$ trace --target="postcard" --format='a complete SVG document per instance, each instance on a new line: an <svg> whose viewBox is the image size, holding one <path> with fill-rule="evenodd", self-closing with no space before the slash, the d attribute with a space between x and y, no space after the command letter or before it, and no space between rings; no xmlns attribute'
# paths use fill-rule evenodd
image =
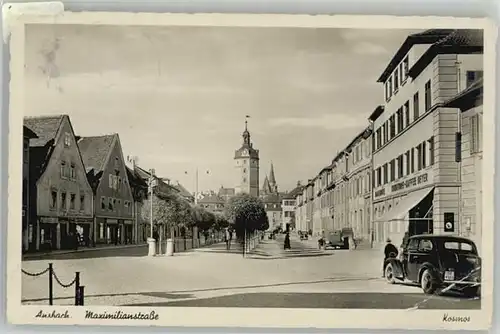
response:
<svg viewBox="0 0 500 334"><path fill-rule="evenodd" d="M418 17L209 14L77 13L65 11L51 14L28 13L11 19L7 38L10 51L8 277L8 321L18 324L289 328L336 328L487 329L491 323L493 294L493 206L495 26L486 19Z"/></svg>

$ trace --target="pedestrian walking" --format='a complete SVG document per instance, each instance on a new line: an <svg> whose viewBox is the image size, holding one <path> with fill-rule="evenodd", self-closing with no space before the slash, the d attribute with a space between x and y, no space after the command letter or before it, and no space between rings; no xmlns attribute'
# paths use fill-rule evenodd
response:
<svg viewBox="0 0 500 334"><path fill-rule="evenodd" d="M289 233L286 233L284 243L284 248L285 250L290 249L291 249L290 240L290 238Z"/></svg>
<svg viewBox="0 0 500 334"><path fill-rule="evenodd" d="M385 264L388 258L396 258L398 254L398 250L394 244L392 244L392 242L390 238L387 238L386 243L386 245L384 249L384 253L383 272L382 277L385 277Z"/></svg>

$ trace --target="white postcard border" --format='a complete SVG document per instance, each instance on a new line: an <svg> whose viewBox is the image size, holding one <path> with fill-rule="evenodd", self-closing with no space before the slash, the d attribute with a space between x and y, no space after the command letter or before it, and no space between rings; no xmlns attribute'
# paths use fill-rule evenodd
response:
<svg viewBox="0 0 500 334"><path fill-rule="evenodd" d="M17 324L35 324L141 326L228 327L311 328L348 328L465 329L476 330L489 328L491 324L493 297L493 256L494 186L492 181L494 177L495 137L495 45L497 32L493 23L486 19L439 17L407 17L359 15L354 16L247 14L169 14L147 13L66 12L56 15L42 15L28 14L15 17L10 23L10 68L11 72L9 118L8 211L7 266L7 321ZM242 308L152 307L40 306L21 305L21 233L19 226L21 219L22 185L22 133L24 102L23 90L24 84L24 30L26 24L83 24L151 26L170 25L180 26L259 27L348 28L382 29L435 28L471 28L484 29L484 67L490 69L484 73L484 137L491 140L484 140L483 181L483 215L482 255L483 261L483 281L481 310L401 310L319 309L266 309ZM110 314L121 311L128 314L156 312L159 320L93 320L84 318L87 311ZM34 317L41 310L63 312L67 310L71 318L47 319ZM465 322L443 322L444 314L471 318Z"/></svg>

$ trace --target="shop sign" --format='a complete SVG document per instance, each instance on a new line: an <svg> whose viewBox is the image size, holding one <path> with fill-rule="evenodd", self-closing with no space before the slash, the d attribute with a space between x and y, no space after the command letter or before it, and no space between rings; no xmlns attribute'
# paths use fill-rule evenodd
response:
<svg viewBox="0 0 500 334"><path fill-rule="evenodd" d="M394 192L413 187L419 185L423 183L427 183L428 181L428 175L427 173L417 176L413 177L405 181L394 184L391 187L391 192Z"/></svg>

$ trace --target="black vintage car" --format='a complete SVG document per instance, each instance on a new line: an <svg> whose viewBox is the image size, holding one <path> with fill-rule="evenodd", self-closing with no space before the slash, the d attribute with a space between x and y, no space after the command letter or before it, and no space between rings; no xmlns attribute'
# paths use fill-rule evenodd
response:
<svg viewBox="0 0 500 334"><path fill-rule="evenodd" d="M408 281L419 284L427 295L443 289L458 290L469 296L479 296L481 280L481 261L475 243L467 238L439 235L417 235L409 238L403 248L400 259L394 258L387 259L384 264L384 276L389 283L393 284L397 281Z"/></svg>

